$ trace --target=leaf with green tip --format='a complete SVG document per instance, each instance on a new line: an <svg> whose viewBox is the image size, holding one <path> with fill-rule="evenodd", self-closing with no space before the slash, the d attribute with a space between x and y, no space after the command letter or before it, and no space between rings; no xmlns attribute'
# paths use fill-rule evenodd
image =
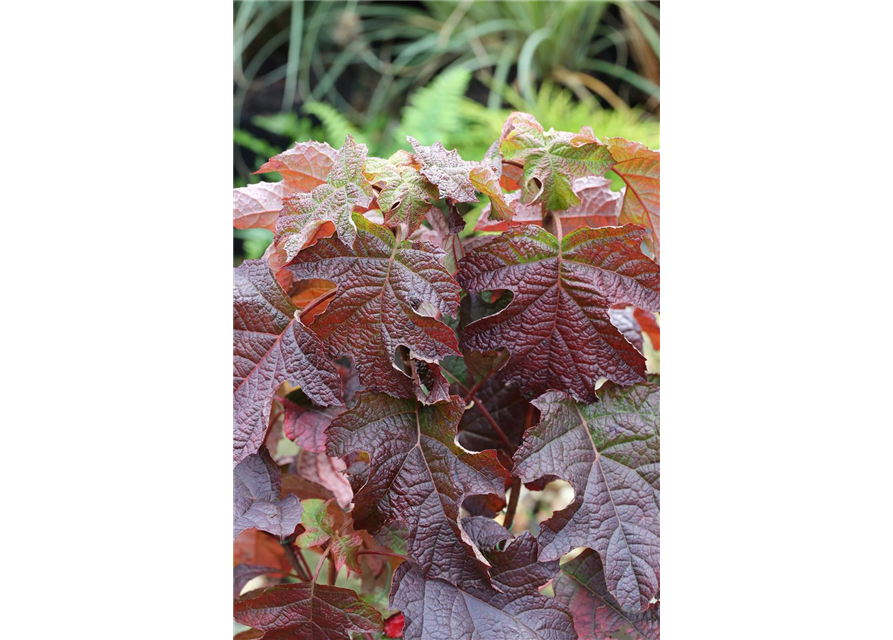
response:
<svg viewBox="0 0 893 640"><path fill-rule="evenodd" d="M292 260L302 249L317 240L322 227L328 223L333 225L340 239L348 246L352 246L356 237L356 228L352 216L355 207L367 207L372 199L372 190L363 173L367 152L366 145L357 143L348 135L344 144L338 152L325 183L318 186L309 193L299 193L284 199L283 212L278 221L274 240L278 248L285 252L287 261Z"/></svg>
<svg viewBox="0 0 893 640"><path fill-rule="evenodd" d="M404 151L399 151L386 161L376 158L370 158L365 170L366 177L370 182L382 186L377 198L384 218L384 225L394 229L403 223L407 228L407 234L417 230L425 218L431 205L438 197L437 188L428 181L420 172L411 155Z"/></svg>
<svg viewBox="0 0 893 640"><path fill-rule="evenodd" d="M551 130L546 133L531 115L517 112L511 114L504 128L500 150L505 160L524 163L521 203L541 202L546 209L551 211L564 210L581 202L573 190L573 178L591 175L603 176L612 165L613 160L607 146L601 144L595 137L583 132L576 134Z"/></svg>
<svg viewBox="0 0 893 640"><path fill-rule="evenodd" d="M659 475L659 387L650 382L627 388L606 385L599 393L600 401L592 404L580 404L561 392L549 392L532 402L541 412L540 423L528 431L515 455L515 474L525 482L532 482L546 476L556 476L568 480L575 492L575 502L542 523L539 539L541 561L555 560L579 546L596 550L604 562L606 587L625 611L634 613L646 610L659 589L660 560Z"/></svg>

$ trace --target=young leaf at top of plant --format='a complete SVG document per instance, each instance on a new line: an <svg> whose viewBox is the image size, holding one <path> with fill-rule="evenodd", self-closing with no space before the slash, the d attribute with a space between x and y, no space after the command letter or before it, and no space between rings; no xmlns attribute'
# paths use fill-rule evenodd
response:
<svg viewBox="0 0 893 640"><path fill-rule="evenodd" d="M522 162L524 169L521 202L525 204L541 202L548 211L564 210L581 202L572 187L574 178L589 175L603 176L611 167L613 160L608 148L587 132L576 134L551 130L545 132L540 124L529 114L513 112L504 126L500 150L504 160Z"/></svg>
<svg viewBox="0 0 893 640"><path fill-rule="evenodd" d="M335 163L337 153L328 143L311 142L296 142L293 148L285 151L273 157L258 170L254 174L277 172L282 175L284 188L290 193L301 192L306 193L325 182Z"/></svg>
<svg viewBox="0 0 893 640"><path fill-rule="evenodd" d="M265 448L261 448L259 454L252 454L244 459L235 467L233 477L233 540L245 529L257 528L277 536L282 540L292 534L302 518L302 505L295 495L288 495L280 500L281 484L281 477L279 468L273 461Z"/></svg>
<svg viewBox="0 0 893 640"><path fill-rule="evenodd" d="M660 603L651 604L642 612L633 614L624 612L613 596L609 593L605 583L605 573L599 555L588 549L574 559L561 566L560 574L554 581L555 598L567 606L574 621L579 640L602 640L606 638L624 637L630 640L659 640Z"/></svg>
<svg viewBox="0 0 893 640"><path fill-rule="evenodd" d="M348 589L312 583L275 586L250 592L234 604L234 616L236 621L264 632L263 640L351 640L351 633L373 633L382 629L382 619L380 613L360 599L354 591Z"/></svg>
<svg viewBox="0 0 893 640"><path fill-rule="evenodd" d="M447 386L435 363L447 355L459 353L455 334L447 325L433 317L419 314L424 302L441 313L455 316L459 298L459 286L440 262L442 251L424 242L397 241L389 230L355 215L358 237L353 249L336 238L327 238L304 250L285 268L297 279L324 279L336 283L337 290L327 308L311 325L332 356L349 355L353 360L363 386L371 390L384 392L401 397L420 397L429 402L445 399ZM395 354L402 345L424 370L416 376L405 373L395 365ZM427 373L433 376L424 390L418 385Z"/></svg>
<svg viewBox="0 0 893 640"><path fill-rule="evenodd" d="M605 138L615 163L611 168L627 185L619 220L620 224L638 224L648 228L652 235L648 240L656 261L660 263L660 152L651 150L643 145L620 138Z"/></svg>
<svg viewBox="0 0 893 640"><path fill-rule="evenodd" d="M441 142L428 146L424 146L417 140L410 136L406 137L412 145L416 159L422 164L421 173L432 183L437 186L441 198L448 198L456 202L477 202L474 186L471 181L470 174L471 170L475 168L476 163L463 160L455 149L447 151Z"/></svg>
<svg viewBox="0 0 893 640"><path fill-rule="evenodd" d="M292 260L303 248L317 239L320 228L327 223L333 225L340 239L348 246L352 246L356 237L356 226L351 218L355 207L365 207L370 204L373 192L363 173L367 152L366 145L356 143L349 134L343 146L337 153L334 163L324 183L316 187L309 193L298 193L284 199L283 212L278 221L274 240L277 247L285 252L287 260Z"/></svg>
<svg viewBox="0 0 893 640"><path fill-rule="evenodd" d="M263 228L275 232L277 221L283 205L283 198L285 191L283 182L262 182L233 190L233 226L238 229Z"/></svg>
<svg viewBox="0 0 893 640"><path fill-rule="evenodd" d="M659 588L660 561L659 486L659 387L651 382L627 388L606 385L599 393L601 402L581 404L561 392L549 392L532 402L541 412L540 423L527 432L515 456L515 474L525 482L531 482L545 476L556 476L568 480L575 492L575 502L542 523L539 539L541 561L554 560L582 545L598 552L604 563L607 588L624 611L635 613L646 610Z"/></svg>
<svg viewBox="0 0 893 640"><path fill-rule="evenodd" d="M455 444L456 428L464 409L463 399L455 397L448 402L425 406L416 400L399 399L383 394L360 393L355 407L339 416L327 430L327 453L331 456L344 456L361 451L369 453L369 474L355 485L353 517L357 526L374 533L387 524L403 521L411 526L407 538L407 555L424 567L426 574L445 578L454 582L479 577L483 574L470 560L477 553L458 525L460 505L467 496L493 494L502 500L508 472L499 464L493 451L471 454Z"/></svg>
<svg viewBox="0 0 893 640"><path fill-rule="evenodd" d="M500 312L477 321L464 328L461 347L483 352L508 347L510 358L498 374L503 381L516 381L526 397L535 397L551 389L563 390L586 402L595 402L594 386L601 377L626 385L645 381L645 361L610 321L609 308L615 304L628 303L648 310L659 311L659 266L642 254L640 247L644 230L632 226L579 229L560 240L538 226L525 226L500 235L478 248L461 261L457 279L464 288L472 292L510 289L515 295L509 306Z"/></svg>
<svg viewBox="0 0 893 640"><path fill-rule="evenodd" d="M311 400L321 406L343 404L342 387L336 366L326 355L322 343L295 315L297 309L281 288L265 262L250 260L233 270L234 421L233 425L234 459L235 464L258 450L268 429L270 418L270 402L284 381L300 387Z"/></svg>
<svg viewBox="0 0 893 640"><path fill-rule="evenodd" d="M381 189L377 197L384 219L384 225L394 229L403 223L407 228L407 234L414 232L424 220L432 203L438 198L438 189L420 173L419 166L408 152L400 150L387 160L376 158L368 158L364 172L366 179L374 185L380 185Z"/></svg>

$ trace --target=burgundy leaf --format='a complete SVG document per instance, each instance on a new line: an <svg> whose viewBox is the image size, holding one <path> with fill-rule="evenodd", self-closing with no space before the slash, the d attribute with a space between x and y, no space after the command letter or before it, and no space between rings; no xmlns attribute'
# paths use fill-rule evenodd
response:
<svg viewBox="0 0 893 640"><path fill-rule="evenodd" d="M233 585L234 599L238 598L241 592L248 583L253 579L263 575L273 574L279 576L289 573L273 567L242 564L238 564L233 567L234 587Z"/></svg>
<svg viewBox="0 0 893 640"><path fill-rule="evenodd" d="M476 391L472 405L464 414L460 423L458 442L465 449L478 452L490 449L496 449L511 456L520 443L525 427L525 414L530 404L521 394L517 385L513 383L504 384L492 376ZM495 421L499 431L492 425Z"/></svg>
<svg viewBox="0 0 893 640"><path fill-rule="evenodd" d="M353 494L350 484L344 475L347 465L339 458L330 458L324 453L315 454L307 451L300 451L295 461L296 472L301 478L315 483L323 487L333 495L341 508L347 509L352 502Z"/></svg>
<svg viewBox="0 0 893 640"><path fill-rule="evenodd" d="M334 406L328 407L319 407L315 405L305 396L299 400L293 399L295 395L304 395L299 392L290 397L282 400L284 411L283 427L285 436L303 449L316 453L325 452L325 441L324 432L333 419L345 410L345 407ZM359 380L354 368L337 365L337 369L341 378L344 401L347 407L353 406L356 394L359 389Z"/></svg>
<svg viewBox="0 0 893 640"><path fill-rule="evenodd" d="M249 593L234 604L234 616L237 622L264 631L263 640L350 640L352 632L361 633L372 633L382 629L381 615L371 606L359 599L356 593L348 589L311 583L281 585Z"/></svg>
<svg viewBox="0 0 893 640"><path fill-rule="evenodd" d="M498 236L463 259L457 277L462 286L472 292L507 289L514 293L514 298L505 310L464 327L461 347L483 352L507 347L511 355L498 375L503 380L517 382L522 392L531 398L552 389L561 389L584 401L595 401L594 387L599 378L605 377L621 384L631 384L645 380L645 360L610 322L609 310L612 305L625 302L650 310L659 311L659 267L641 253L640 246L644 231L634 227L590 229L579 229L560 241L544 229L528 225Z"/></svg>
<svg viewBox="0 0 893 640"><path fill-rule="evenodd" d="M282 175L284 184L290 192L308 192L317 186L324 183L334 165L337 152L326 143L310 142L296 143L294 147L273 157L258 170L256 174L272 172L278 172Z"/></svg>
<svg viewBox="0 0 893 640"><path fill-rule="evenodd" d="M650 604L643 612L631 614L624 611L607 589L602 563L597 553L587 550L571 561L561 566L561 572L554 582L555 598L565 604L570 611L580 640L603 640L613 638L623 638L629 640L659 640L659 603Z"/></svg>
<svg viewBox="0 0 893 640"><path fill-rule="evenodd" d="M402 610L405 616L404 639L412 640L577 640L570 614L561 603L536 593L535 587L510 593L500 593L482 581L465 583L460 587L440 579L426 578L421 568L413 563L404 563L397 569L392 586L391 606Z"/></svg>
<svg viewBox="0 0 893 640"><path fill-rule="evenodd" d="M252 454L243 459L234 469L233 488L233 540L245 529L256 528L278 536L282 540L291 535L301 521L302 509L300 501L292 494L280 500L281 486L280 469L273 461L265 448L261 448L259 454Z"/></svg>
<svg viewBox="0 0 893 640"><path fill-rule="evenodd" d="M543 561L555 560L577 547L584 546L596 550L604 561L607 587L624 610L634 613L645 610L659 588L660 559L659 488L659 387L650 382L627 388L607 386L600 392L600 401L589 405L579 404L561 392L550 392L532 402L543 414L540 423L526 433L522 444L515 455L515 474L527 483L551 474L567 480L575 490L575 501L541 525L539 558Z"/></svg>
<svg viewBox="0 0 893 640"><path fill-rule="evenodd" d="M499 590L510 595L535 595L539 587L543 586L555 576L559 567L558 560L543 562L538 561L539 550L536 538L526 530L516 537L501 525L491 519L483 517L470 517L462 519L462 526L489 562L491 582Z"/></svg>
<svg viewBox="0 0 893 640"><path fill-rule="evenodd" d="M233 435L235 464L259 449L269 425L271 399L284 382L299 386L308 397L319 405L326 406L342 403L341 381L335 366L328 358L319 339L295 317L296 308L282 290L266 263L262 261L246 261L234 270L233 308L234 328L234 424Z"/></svg>
<svg viewBox="0 0 893 640"><path fill-rule="evenodd" d="M644 353L644 349L642 335L642 329L635 317L635 307L627 306L626 307L609 309L609 313L612 324L619 329L624 336L640 353Z"/></svg>
<svg viewBox="0 0 893 640"><path fill-rule="evenodd" d="M456 428L463 411L463 401L459 398L433 405L424 405L418 401L394 398L384 394L360 393L355 407L334 420L327 431L329 455L345 456L360 450L369 454L369 474L355 488L353 518L357 526L375 533L384 525L400 521L408 524L407 555L422 564L427 572L455 580L476 574L475 568L466 561L475 552L458 525L459 507L467 496L493 494L504 499L504 486L508 474L498 462L493 452L474 454L465 451L455 444Z"/></svg>
<svg viewBox="0 0 893 640"><path fill-rule="evenodd" d="M455 149L447 151L439 141L430 146L423 146L416 138L407 137L413 148L415 157L422 165L421 174L437 187L441 198L449 198L456 202L478 202L470 176L471 170L475 168L476 163L463 160Z"/></svg>
<svg viewBox="0 0 893 640"><path fill-rule="evenodd" d="M271 566L281 570L284 574L291 572L291 565L281 544L279 538L257 529L249 529L241 533L234 542L233 549L233 564L241 564Z"/></svg>
<svg viewBox="0 0 893 640"><path fill-rule="evenodd" d="M448 355L458 353L455 334L446 324L428 315L420 315L425 305L441 313L456 315L459 287L439 261L443 252L423 242L396 242L392 232L355 215L358 234L354 249L334 238L328 238L301 252L293 263L286 268L297 279L324 279L336 283L337 290L325 312L316 318L310 328L323 340L331 356L350 355L364 387L403 397L420 396L427 400L439 383L446 387L435 362ZM405 347L412 358L430 363L421 373L399 369L395 359L399 347ZM428 386L421 387L427 376Z"/></svg>
<svg viewBox="0 0 893 640"><path fill-rule="evenodd" d="M233 226L238 229L263 228L275 231L276 223L283 205L284 183L280 182L272 183L262 182L233 190Z"/></svg>

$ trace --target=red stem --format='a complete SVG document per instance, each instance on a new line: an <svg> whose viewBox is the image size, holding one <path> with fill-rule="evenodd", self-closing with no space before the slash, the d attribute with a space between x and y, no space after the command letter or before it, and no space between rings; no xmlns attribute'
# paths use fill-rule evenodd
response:
<svg viewBox="0 0 893 640"><path fill-rule="evenodd" d="M506 529L511 530L516 511L520 492L521 482L520 478L514 477L510 489L511 493L503 525Z"/></svg>
<svg viewBox="0 0 893 640"><path fill-rule="evenodd" d="M507 447L511 455L514 455L515 448L492 416L483 405L475 396L475 402L477 407L481 412L484 417L495 431L502 441Z"/></svg>
<svg viewBox="0 0 893 640"><path fill-rule="evenodd" d="M309 573L305 573L304 569L300 562L290 541L281 542L281 543L286 555L298 578L305 582L309 582Z"/></svg>
<svg viewBox="0 0 893 640"><path fill-rule="evenodd" d="M377 555L397 558L403 560L407 560L407 557L405 556L390 552L381 551L373 550L360 550L357 555Z"/></svg>

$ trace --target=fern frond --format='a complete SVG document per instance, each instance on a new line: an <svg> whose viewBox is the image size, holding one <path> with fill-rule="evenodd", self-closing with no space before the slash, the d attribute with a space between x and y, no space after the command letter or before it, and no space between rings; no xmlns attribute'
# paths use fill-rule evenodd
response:
<svg viewBox="0 0 893 640"><path fill-rule="evenodd" d="M403 110L399 129L401 141L405 140L405 133L413 134L423 144L428 145L440 140L449 148L453 143L453 139L460 130L459 109L471 78L471 72L463 68L455 68L442 73L426 86L417 90L409 97L408 104Z"/></svg>
<svg viewBox="0 0 893 640"><path fill-rule="evenodd" d="M321 121L326 135L325 141L336 148L340 148L343 144L348 133L359 142L365 142L363 134L335 108L327 104L316 102L310 102L303 105L303 111L315 116Z"/></svg>

